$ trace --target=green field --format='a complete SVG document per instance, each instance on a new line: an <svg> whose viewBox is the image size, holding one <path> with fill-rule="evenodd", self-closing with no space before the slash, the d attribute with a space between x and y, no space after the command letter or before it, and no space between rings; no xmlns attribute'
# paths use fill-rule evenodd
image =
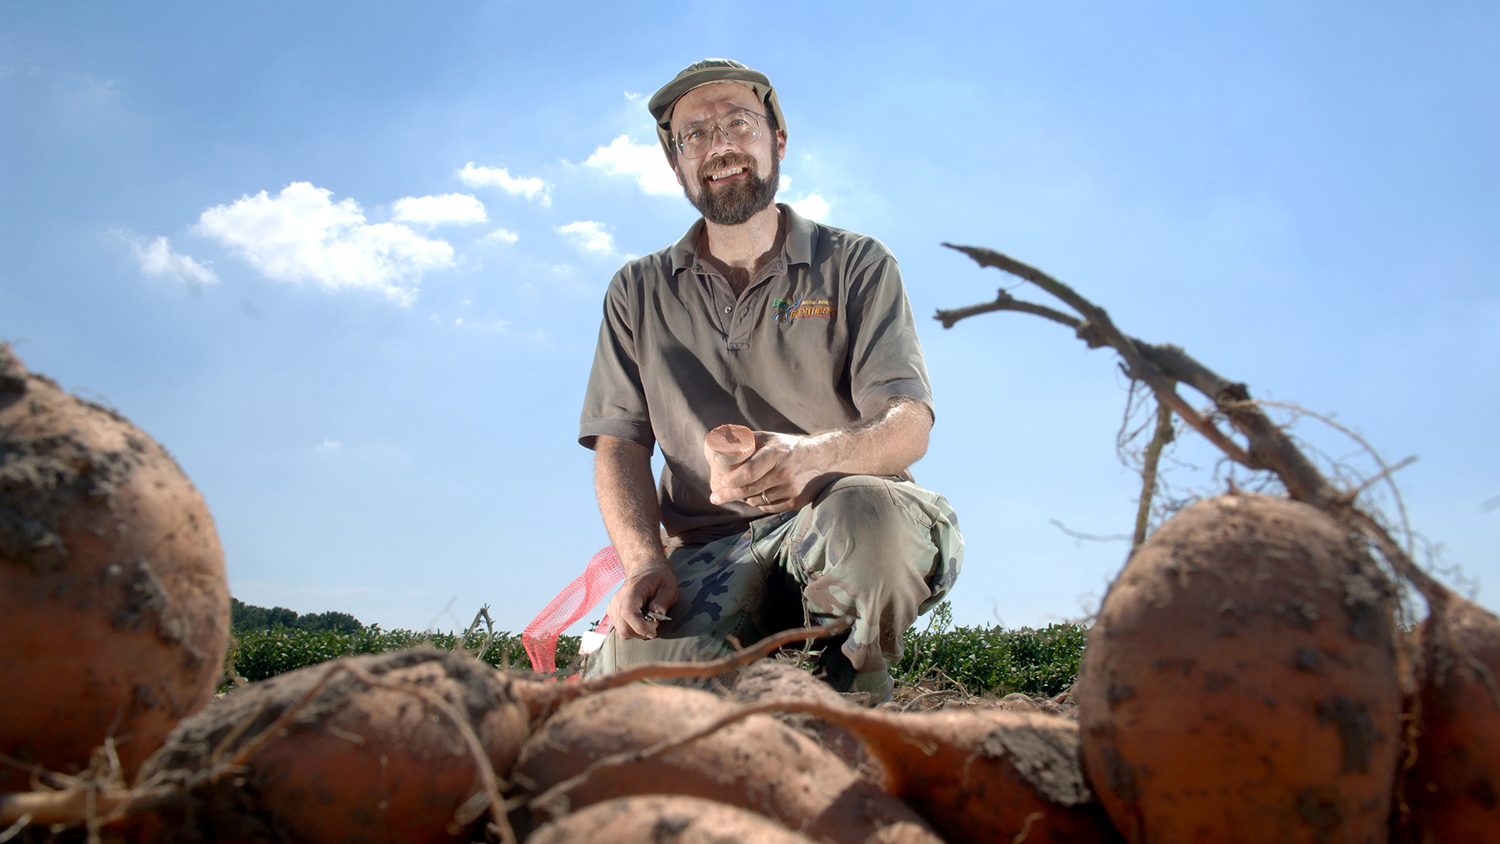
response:
<svg viewBox="0 0 1500 844"><path fill-rule="evenodd" d="M952 627L949 606L945 603L934 609L924 628L914 628L905 635L905 655L892 672L900 684L912 685L924 681L977 694L1025 693L1032 695L1055 695L1073 684L1087 629L1078 624L1053 624L1041 629L1005 629L998 626ZM496 633L482 654L477 653L486 638L480 633L421 633L403 629L385 630L376 625L365 626L345 613L300 614L283 608L265 609L234 601L233 638L226 661L224 687L233 686L235 673L250 683L303 667L354 654L377 653L423 645L447 649L462 647L496 668L530 669L519 635ZM557 663L563 669L576 662L580 638L563 636L558 644Z"/></svg>

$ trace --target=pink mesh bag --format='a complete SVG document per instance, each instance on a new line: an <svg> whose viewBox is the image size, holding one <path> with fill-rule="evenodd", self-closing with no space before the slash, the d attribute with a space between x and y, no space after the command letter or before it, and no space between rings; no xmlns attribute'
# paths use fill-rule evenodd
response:
<svg viewBox="0 0 1500 844"><path fill-rule="evenodd" d="M613 547L609 546L598 551L590 560L584 572L569 584L527 625L522 634L522 641L534 671L540 673L556 672L556 649L560 634L594 608L602 599L622 582L624 577L623 567ZM612 626L610 619L606 616L593 632L607 634Z"/></svg>

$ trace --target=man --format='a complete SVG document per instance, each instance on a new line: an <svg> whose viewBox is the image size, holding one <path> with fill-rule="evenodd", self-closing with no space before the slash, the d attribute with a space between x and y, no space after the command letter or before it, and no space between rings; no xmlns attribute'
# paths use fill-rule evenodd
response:
<svg viewBox="0 0 1500 844"><path fill-rule="evenodd" d="M867 692L878 702L892 693L888 667L900 656L902 632L949 591L960 569L963 548L954 513L943 498L912 483L908 467L925 453L933 418L927 373L896 262L881 242L812 222L774 201L787 136L778 98L767 77L737 62L711 58L686 67L648 103L667 157L690 202L704 215L675 246L625 264L611 282L581 422L580 443L596 450L596 490L605 524L625 570L625 582L608 606L614 629L585 669L594 676L649 661L711 659L783 628L847 617L855 622L846 636L825 645L821 659L828 681L840 690ZM712 483L703 444L708 431L728 422L753 428L757 449L749 460ZM658 490L652 488L651 454L659 443L665 462Z"/></svg>

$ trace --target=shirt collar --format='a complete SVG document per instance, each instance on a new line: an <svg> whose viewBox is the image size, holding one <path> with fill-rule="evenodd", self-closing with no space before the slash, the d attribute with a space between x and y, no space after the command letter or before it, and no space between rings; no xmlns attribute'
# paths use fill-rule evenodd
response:
<svg viewBox="0 0 1500 844"><path fill-rule="evenodd" d="M787 230L783 250L783 256L788 267L795 264L811 264L817 232L817 227L815 223L800 215L788 205L778 202L777 206L785 216ZM673 274L686 269L693 269L697 264L697 243L706 222L701 217L690 226L686 233L670 250Z"/></svg>
<svg viewBox="0 0 1500 844"><path fill-rule="evenodd" d="M778 204L786 216L787 226L787 234L784 250L789 265L798 264L812 264L818 226L812 221L800 215L788 205Z"/></svg>

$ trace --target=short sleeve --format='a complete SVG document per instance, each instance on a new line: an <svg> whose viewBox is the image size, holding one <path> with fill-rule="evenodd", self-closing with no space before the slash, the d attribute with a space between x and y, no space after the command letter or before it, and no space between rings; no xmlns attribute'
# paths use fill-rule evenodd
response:
<svg viewBox="0 0 1500 844"><path fill-rule="evenodd" d="M892 398L907 397L923 402L931 411L933 404L930 383L912 312L895 258L878 240L870 238L850 256L850 275L848 309L850 335L848 364L852 399L861 416L868 416Z"/></svg>
<svg viewBox="0 0 1500 844"><path fill-rule="evenodd" d="M580 424L579 443L587 448L594 448L598 436L613 436L653 448L655 441L640 372L637 349L638 305L631 299L629 279L625 270L621 270L612 280L606 293L598 341L584 400Z"/></svg>

